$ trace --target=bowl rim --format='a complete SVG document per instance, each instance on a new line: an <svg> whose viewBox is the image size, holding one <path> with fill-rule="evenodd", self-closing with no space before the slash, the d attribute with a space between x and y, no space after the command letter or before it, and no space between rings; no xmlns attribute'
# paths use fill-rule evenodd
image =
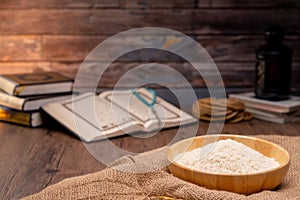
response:
<svg viewBox="0 0 300 200"><path fill-rule="evenodd" d="M284 168L290 164L290 157L289 153L286 149L279 145L273 142L259 138L252 136L239 135L231 134L208 134L210 135L205 135L192 137L184 139L173 144L167 148L167 158L170 163L169 165L172 164L185 169L186 170L192 171L208 175L222 176L226 177L230 177L235 176L233 177L239 176L237 177L245 176L260 175L264 174L271 173L280 169ZM180 164L173 159L172 160L169 156L171 151L171 148L179 144L179 143L183 143L189 140L191 140L190 145L194 139L198 138L213 137L217 137L217 141L219 141L221 136L236 137L241 138L245 138L253 140L258 140L275 146L285 153L287 156L287 161L281 165L281 164L277 167L268 170L251 173L245 174L232 174L216 173L212 173L193 168ZM258 151L258 152L262 154L262 152ZM206 143L209 144L211 143Z"/></svg>

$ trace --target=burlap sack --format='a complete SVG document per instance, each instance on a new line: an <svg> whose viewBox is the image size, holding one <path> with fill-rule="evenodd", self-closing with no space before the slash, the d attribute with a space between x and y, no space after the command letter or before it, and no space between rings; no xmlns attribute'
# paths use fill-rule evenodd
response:
<svg viewBox="0 0 300 200"><path fill-rule="evenodd" d="M165 167L161 169L146 173L131 173L125 170L132 169L136 170L155 167L162 162L166 162L165 150L163 149L148 152L135 157L124 157L113 163L111 167L99 172L78 177L70 178L46 188L40 192L24 199L29 200L37 200L64 199L68 200L79 199L214 199L276 199L280 200L287 199L300 199L300 178L299 174L300 168L300 150L299 146L300 142L300 136L261 136L256 136L276 143L284 147L289 151L291 158L291 164L287 176L279 187L272 191L265 191L247 196L223 191L210 190L179 179L171 175Z"/></svg>

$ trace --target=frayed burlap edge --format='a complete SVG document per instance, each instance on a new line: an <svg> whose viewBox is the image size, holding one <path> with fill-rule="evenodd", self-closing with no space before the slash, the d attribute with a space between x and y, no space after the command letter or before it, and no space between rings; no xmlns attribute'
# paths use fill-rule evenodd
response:
<svg viewBox="0 0 300 200"><path fill-rule="evenodd" d="M134 157L123 157L113 163L106 169L96 173L66 179L56 184L50 186L38 193L24 198L24 200L37 200L64 199L68 200L81 199L215 199L275 199L298 199L300 188L299 172L300 168L300 150L299 146L300 140L300 136L282 136L272 135L268 136L262 135L257 135L257 137L277 143L287 149L291 157L291 164L287 175L280 186L273 191L265 191L247 196L223 191L210 190L179 179L170 174L166 167L145 173L131 173L128 171L139 169L151 168L156 169L155 167L163 162L167 162L165 149L160 149L144 153Z"/></svg>

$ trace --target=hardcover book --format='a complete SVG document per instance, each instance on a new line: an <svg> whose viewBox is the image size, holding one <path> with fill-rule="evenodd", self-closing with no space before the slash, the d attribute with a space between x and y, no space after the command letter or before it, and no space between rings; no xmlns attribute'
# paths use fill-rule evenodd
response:
<svg viewBox="0 0 300 200"><path fill-rule="evenodd" d="M7 107L3 106L0 105L0 121L8 122L18 124L32 127L36 127L42 125L43 123L42 116L41 118L41 113L38 111L27 112L15 110Z"/></svg>
<svg viewBox="0 0 300 200"><path fill-rule="evenodd" d="M253 114L254 118L277 123L286 123L291 122L300 121L300 97L295 96L291 96L289 100L274 101L264 100L255 98L255 94L252 92L247 92L249 93L234 94L230 94L229 97L233 98L237 98L243 101L246 107L246 111L247 111Z"/></svg>
<svg viewBox="0 0 300 200"><path fill-rule="evenodd" d="M27 111L38 110L41 106L46 104L50 102L63 101L63 100L71 98L72 95L70 93L57 95L45 95L37 96L19 97L10 95L1 91L0 92L0 105L22 111Z"/></svg>
<svg viewBox="0 0 300 200"><path fill-rule="evenodd" d="M50 115L59 122L76 134L85 141L88 142L104 139L132 132L136 132L140 131L149 132L162 128L174 127L198 121L195 118L176 107L159 97L153 97L153 92L150 92L144 88L140 88L134 91L129 90L113 91L107 91L97 95L93 93L86 93L78 95L72 99L61 102L50 103L42 107L44 111ZM90 106L92 102L94 105Z"/></svg>
<svg viewBox="0 0 300 200"><path fill-rule="evenodd" d="M235 98L239 99L243 101L246 107L249 107L257 109L264 110L276 113L287 113L295 111L300 109L300 97L295 96L291 96L290 99L286 100L276 101L272 101L255 98L255 94L252 92L248 92L246 93L234 94L230 94L229 97Z"/></svg>
<svg viewBox="0 0 300 200"><path fill-rule="evenodd" d="M252 113L255 118L267 121L283 124L285 123L294 122L300 121L300 110L288 113L280 113L280 114L272 112L263 111L258 109L250 108L246 108L247 111L251 113Z"/></svg>
<svg viewBox="0 0 300 200"><path fill-rule="evenodd" d="M38 73L18 74L4 75L0 75L0 89L9 94L15 96L23 96L40 95L58 93L63 93L72 91L73 80L72 79L57 73L53 72L42 72Z"/></svg>

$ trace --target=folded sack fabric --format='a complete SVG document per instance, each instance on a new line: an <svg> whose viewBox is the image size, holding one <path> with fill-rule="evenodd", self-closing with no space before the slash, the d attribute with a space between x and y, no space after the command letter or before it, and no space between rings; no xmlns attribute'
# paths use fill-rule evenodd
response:
<svg viewBox="0 0 300 200"><path fill-rule="evenodd" d="M99 172L77 177L66 179L56 184L50 186L38 193L23 199L28 200L36 200L65 199L69 200L78 199L190 199L249 199L253 200L262 199L299 199L300 184L299 180L300 168L300 136L257 135L257 137L277 143L287 149L291 157L291 164L287 175L279 187L271 191L265 191L247 196L223 191L210 190L182 180L175 177L166 169L167 162L165 149L160 149L144 153L134 157L124 157L116 161L109 167ZM165 167L157 168L164 165Z"/></svg>

